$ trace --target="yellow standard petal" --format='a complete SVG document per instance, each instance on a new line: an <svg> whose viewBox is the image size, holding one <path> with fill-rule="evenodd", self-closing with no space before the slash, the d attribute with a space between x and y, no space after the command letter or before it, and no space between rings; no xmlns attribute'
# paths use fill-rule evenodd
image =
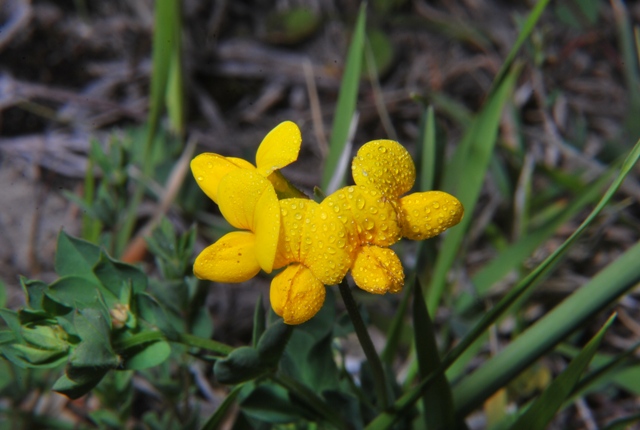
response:
<svg viewBox="0 0 640 430"><path fill-rule="evenodd" d="M343 188L328 196L320 205L335 213L353 237L349 241L361 244L372 244L382 246L390 246L401 239L401 231L395 207L379 190L366 186L357 185Z"/></svg>
<svg viewBox="0 0 640 430"><path fill-rule="evenodd" d="M293 325L304 323L315 315L321 308L325 299L326 292L325 287L320 280L318 280L308 268L300 264L294 264L289 266L272 280L270 291L270 299L272 307L275 313L283 318L285 323Z"/></svg>
<svg viewBox="0 0 640 430"><path fill-rule="evenodd" d="M300 131L297 125L290 121L285 121L277 126L265 137L260 145L256 154L256 165L261 174L266 177L276 170L284 167L297 160L300 149L302 139Z"/></svg>
<svg viewBox="0 0 640 430"><path fill-rule="evenodd" d="M403 236L413 240L422 240L430 238L442 233L448 228L458 224L462 218L464 213L463 207L459 200L447 193L439 191L426 191L428 192L414 193L400 199L399 206Z"/></svg>
<svg viewBox="0 0 640 430"><path fill-rule="evenodd" d="M221 179L218 195L220 211L230 224L240 229L249 230L255 233L255 254L260 267L268 273L272 271L277 248L280 231L280 206L275 192L270 182L265 178L255 171L241 169L229 173Z"/></svg>
<svg viewBox="0 0 640 430"><path fill-rule="evenodd" d="M192 172L198 184L205 194L215 202L218 203L218 188L221 179L229 173L240 168L246 168L247 163L253 170L255 167L244 160L240 159L227 158L214 153L203 153L194 158L190 163Z"/></svg>
<svg viewBox="0 0 640 430"><path fill-rule="evenodd" d="M358 287L368 292L376 294L383 294L387 292L394 293L401 291L404 284L404 272L401 263L393 250L376 246L364 246L359 251L353 263L351 271L354 281Z"/></svg>
<svg viewBox="0 0 640 430"><path fill-rule="evenodd" d="M397 142L390 140L375 140L364 144L357 153L352 162L352 174L356 184L373 187L381 191L385 196L395 199L408 192L413 186L416 174L415 167L410 155L404 147Z"/></svg>
<svg viewBox="0 0 640 430"><path fill-rule="evenodd" d="M221 238L215 243L202 251L196 259L194 266L194 273L198 278L218 282L223 282L234 283L243 282L252 278L259 272L260 268L254 252L255 240L254 234L247 232L231 232Z"/></svg>

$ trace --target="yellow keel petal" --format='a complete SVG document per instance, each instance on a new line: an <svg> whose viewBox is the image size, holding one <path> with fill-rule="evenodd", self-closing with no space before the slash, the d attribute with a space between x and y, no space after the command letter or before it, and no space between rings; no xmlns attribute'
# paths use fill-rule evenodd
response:
<svg viewBox="0 0 640 430"><path fill-rule="evenodd" d="M313 274L307 267L299 264L294 264L289 266L272 280L270 291L270 299L272 307L275 313L283 318L285 323L293 325L304 323L314 316L321 308L324 302L326 293L325 287Z"/></svg>
<svg viewBox="0 0 640 430"><path fill-rule="evenodd" d="M394 293L401 291L404 284L404 272L401 263L393 250L376 246L365 246L360 249L353 263L351 272L355 283L360 288L371 293L378 294L383 294L387 292Z"/></svg>

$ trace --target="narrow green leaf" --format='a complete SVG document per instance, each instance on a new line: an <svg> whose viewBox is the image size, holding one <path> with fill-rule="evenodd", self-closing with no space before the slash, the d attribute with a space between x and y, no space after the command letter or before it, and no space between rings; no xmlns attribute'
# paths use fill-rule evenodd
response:
<svg viewBox="0 0 640 430"><path fill-rule="evenodd" d="M429 106L423 114L421 121L420 136L421 147L420 180L420 191L427 191L434 189L437 154L436 143L436 128L434 111L433 106Z"/></svg>
<svg viewBox="0 0 640 430"><path fill-rule="evenodd" d="M473 276L472 280L477 296L481 298L489 292L491 287L505 276L512 270L519 269L523 261L527 258L540 246L547 240L564 224L575 217L588 204L593 202L602 194L602 190L616 169L612 169L590 184L583 187L583 191L557 216L545 225L533 231L516 242L510 245L493 258L489 263ZM474 300L469 294L462 293L456 304L457 313L465 313Z"/></svg>
<svg viewBox="0 0 640 430"><path fill-rule="evenodd" d="M414 292L413 311L414 337L420 375L424 377L437 370L441 364L435 336L435 328L428 313L419 282L416 280L412 287ZM424 393L422 398L423 402L424 414L427 429L432 430L443 429L453 429L455 424L452 393L449 383L445 375L439 374L431 385Z"/></svg>
<svg viewBox="0 0 640 430"><path fill-rule="evenodd" d="M243 385L236 386L230 391L211 417L207 421L203 426L201 430L216 430L220 428L223 422L226 417L228 412L235 402L238 395L243 387Z"/></svg>
<svg viewBox="0 0 640 430"><path fill-rule="evenodd" d="M334 117L328 157L325 164L321 184L322 190L328 190L329 186L338 170L338 166L345 150L351 124L355 112L364 50L366 13L366 1L361 5L348 53ZM338 188L344 182L344 178L340 178L336 183Z"/></svg>
<svg viewBox="0 0 640 430"><path fill-rule="evenodd" d="M501 67L501 68L493 82L493 86L494 88L502 84L502 80L505 78L524 42L528 39L549 2L549 0L539 0L525 21L523 26L515 42Z"/></svg>
<svg viewBox="0 0 640 430"><path fill-rule="evenodd" d="M509 381L564 338L584 325L593 315L609 306L619 297L640 281L640 270L635 262L640 261L640 242L600 272L590 281L566 299L512 342L499 354L488 361L481 367L454 387L454 396L457 413L465 415L478 406L490 395Z"/></svg>
<svg viewBox="0 0 640 430"><path fill-rule="evenodd" d="M507 100L511 95L520 69L515 68L505 79L490 98L480 114L474 121L445 173L445 190L453 194L462 202L466 215L456 227L449 230L443 242L436 262L430 287L427 296L427 302L429 313L433 315L445 290L447 274L456 257L460 245L473 218L473 214L497 137L499 123L502 111Z"/></svg>
<svg viewBox="0 0 640 430"><path fill-rule="evenodd" d="M570 394L591 361L597 350L605 333L615 319L615 314L613 314L595 336L590 341L580 353L568 366L543 392L533 403L517 420L510 428L514 430L544 430Z"/></svg>
<svg viewBox="0 0 640 430"><path fill-rule="evenodd" d="M262 293L256 302L256 306L254 312L253 322L252 343L253 347L256 347L260 338L264 332L266 328L266 317L263 302Z"/></svg>

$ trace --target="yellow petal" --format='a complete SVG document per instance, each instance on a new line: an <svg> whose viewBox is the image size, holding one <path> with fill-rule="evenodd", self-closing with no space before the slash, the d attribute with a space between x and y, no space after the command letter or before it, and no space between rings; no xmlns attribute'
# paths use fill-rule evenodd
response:
<svg viewBox="0 0 640 430"><path fill-rule="evenodd" d="M252 233L246 232L231 232L221 238L215 243L202 251L196 259L194 266L194 274L199 278L219 282L223 282L234 283L243 282L253 277L258 273L260 269L254 253L255 237Z"/></svg>
<svg viewBox="0 0 640 430"><path fill-rule="evenodd" d="M301 251L303 231L306 225L305 221L309 219L308 210L317 203L308 199L292 198L290 199L284 199L279 201L281 217L280 231L280 239L274 267L279 268L291 263L297 263L301 262Z"/></svg>
<svg viewBox="0 0 640 430"><path fill-rule="evenodd" d="M313 274L309 269L302 265L298 264L294 264L289 266L272 280L270 291L270 299L272 307L275 313L283 318L285 323L294 325L304 323L315 315L321 308L325 299L326 292L323 284Z"/></svg>
<svg viewBox="0 0 640 430"><path fill-rule="evenodd" d="M312 200L306 199L293 198L280 200L281 220L281 238L274 267L281 267L290 263L301 263L308 267L323 284L331 285L341 281L350 267L354 249L353 242L349 241L346 229L334 213Z"/></svg>
<svg viewBox="0 0 640 430"><path fill-rule="evenodd" d="M314 204L308 214L308 223L306 219L302 237L301 262L306 265L323 284L328 285L337 284L343 279L351 265L357 244L349 240L348 233L345 226L331 209L322 205Z"/></svg>
<svg viewBox="0 0 640 430"><path fill-rule="evenodd" d="M236 158L227 158L214 153L203 153L194 158L191 162L191 169L197 183L207 196L217 203L218 199L217 197L220 180L230 172L242 168L256 169L252 164L244 160Z"/></svg>
<svg viewBox="0 0 640 430"><path fill-rule="evenodd" d="M357 153L352 162L352 174L356 184L374 187L387 196L396 198L408 192L412 187L415 181L415 167L410 155L404 147L397 142L390 140L376 140L364 144Z"/></svg>
<svg viewBox="0 0 640 430"><path fill-rule="evenodd" d="M371 293L378 294L383 294L387 292L395 293L401 291L404 283L404 273L401 263L394 251L388 248L383 248L375 246L364 246L359 251L353 263L351 272L355 283L360 288Z"/></svg>
<svg viewBox="0 0 640 430"><path fill-rule="evenodd" d="M459 200L447 193L439 191L427 191L429 192L414 193L400 199L399 206L403 236L413 240L422 240L430 238L442 233L448 228L458 224L462 218L465 210Z"/></svg>
<svg viewBox="0 0 640 430"><path fill-rule="evenodd" d="M336 214L354 238L349 239L359 244L372 244L382 246L390 246L401 239L401 231L395 207L379 190L366 186L357 185L342 188L329 196L320 204Z"/></svg>
<svg viewBox="0 0 640 430"><path fill-rule="evenodd" d="M274 171L288 165L297 160L302 139L300 131L297 125L290 121L285 121L277 126L267 134L260 145L256 154L256 165L261 174L266 177Z"/></svg>
<svg viewBox="0 0 640 430"><path fill-rule="evenodd" d="M261 268L268 273L272 271L277 248L280 231L280 209L276 194L271 183L257 172L244 169L240 169L229 173L222 178L220 182L218 195L220 211L230 224L240 229L249 230L256 234L255 254Z"/></svg>

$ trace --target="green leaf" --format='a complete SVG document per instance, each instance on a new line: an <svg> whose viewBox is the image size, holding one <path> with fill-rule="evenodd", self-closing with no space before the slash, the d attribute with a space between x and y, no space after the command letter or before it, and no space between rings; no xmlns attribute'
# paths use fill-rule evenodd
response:
<svg viewBox="0 0 640 430"><path fill-rule="evenodd" d="M109 321L101 310L96 308L85 308L74 313L74 324L78 334L82 341L75 349L70 357L70 362L71 368L90 368L97 369L104 368L109 369L118 367L120 363L119 359L111 347L110 336L111 325ZM70 378L75 379L73 372L69 367L66 372Z"/></svg>
<svg viewBox="0 0 640 430"><path fill-rule="evenodd" d="M270 424L282 424L294 422L304 418L304 413L290 399L287 390L277 385L269 383L264 383L256 387L252 384L247 384L244 386L242 398L239 403L242 411L249 416Z"/></svg>
<svg viewBox="0 0 640 430"><path fill-rule="evenodd" d="M582 324L591 316L609 305L640 280L640 270L634 262L640 260L640 243L629 249L620 257L604 269L589 282L573 294L519 337L500 353L454 388L454 397L457 410L465 414L536 359ZM640 158L640 141L638 141L624 162L619 174L593 210L573 234L525 278L510 290L508 294L490 309L443 361L452 362L494 322L509 309L511 305L548 272L605 207L624 180ZM496 378L496 371L500 376Z"/></svg>
<svg viewBox="0 0 640 430"><path fill-rule="evenodd" d="M175 328L171 325L167 313L160 303L152 296L146 293L141 293L134 296L138 316L150 324L158 328L168 339L173 340L178 339L178 334Z"/></svg>
<svg viewBox="0 0 640 430"><path fill-rule="evenodd" d="M413 307L413 317L415 345L420 373L423 378L440 368L441 363L438 351L438 347L435 337L435 330L426 307L420 284L416 279L413 285L414 296ZM454 429L454 412L451 388L445 374L440 374L423 394L424 417L426 422L426 428L431 430L442 429Z"/></svg>
<svg viewBox="0 0 640 430"><path fill-rule="evenodd" d="M346 147L352 120L355 114L364 49L366 10L366 5L364 1L361 5L351 43L348 51L345 69L340 88L337 105L335 111L329 147L329 152L323 172L321 184L322 189L331 192L328 184L335 183L334 189L339 188L344 181L343 176L334 181L334 176L340 173L338 168Z"/></svg>
<svg viewBox="0 0 640 430"><path fill-rule="evenodd" d="M164 341L157 341L140 345L137 347L126 351L122 356L123 360L121 369L129 370L140 370L159 365L169 357L171 353L171 348L168 342Z"/></svg>
<svg viewBox="0 0 640 430"><path fill-rule="evenodd" d="M86 377L78 381L70 379L66 374L62 375L55 383L52 388L52 390L65 395L72 399L76 399L86 394L94 388L100 381L107 372L102 370L97 370L92 372L87 372Z"/></svg>
<svg viewBox="0 0 640 430"><path fill-rule="evenodd" d="M201 430L215 430L219 429L222 425L226 417L229 410L235 402L235 400L243 387L242 385L238 385L232 389L222 402L218 407L214 413L207 421L203 426Z"/></svg>
<svg viewBox="0 0 640 430"><path fill-rule="evenodd" d="M262 293L257 300L254 312L253 322L252 343L253 347L256 347L260 338L263 334L266 328L265 326L266 322L266 316L264 307Z"/></svg>
<svg viewBox="0 0 640 430"><path fill-rule="evenodd" d="M225 384L236 384L253 379L265 373L266 369L257 350L250 347L241 347L234 350L224 359L217 361L214 366L214 375L219 382Z"/></svg>
<svg viewBox="0 0 640 430"><path fill-rule="evenodd" d="M41 281L37 280L30 280L23 276L20 276L20 283L25 295L26 299L27 305L33 309L38 310L43 310L43 299L45 291L47 288L47 284Z"/></svg>
<svg viewBox="0 0 640 430"><path fill-rule="evenodd" d="M45 295L50 299L69 308L84 307L96 300L101 291L111 305L117 303L117 297L113 295L111 291L105 289L85 277L71 275L60 278L50 285L48 289L45 291Z"/></svg>
<svg viewBox="0 0 640 430"><path fill-rule="evenodd" d="M97 263L93 269L93 271L103 286L110 291L115 297L120 297L121 291L125 285L130 284L134 293L139 293L145 291L147 284L147 277L141 270L134 266L111 259L106 253L102 252Z"/></svg>
<svg viewBox="0 0 640 430"><path fill-rule="evenodd" d="M489 164L497 137L499 123L504 106L513 91L516 79L519 73L519 69L514 69L490 97L483 109L470 126L445 172L443 188L457 197L462 202L466 215L459 224L450 230L442 242L442 246L437 258L431 283L428 290L427 298L428 312L433 315L445 290L447 274L454 261L465 234L473 218L472 214L476 205Z"/></svg>
<svg viewBox="0 0 640 430"><path fill-rule="evenodd" d="M67 235L64 231L60 231L58 236L57 247L54 266L56 273L61 276L73 275L95 280L95 276L93 273L93 268L100 256L101 252L100 248L89 242Z"/></svg>
<svg viewBox="0 0 640 430"><path fill-rule="evenodd" d="M544 430L570 394L591 361L597 350L606 331L613 322L615 318L615 313L590 341L581 352L569 365L544 391L522 415L518 419L510 428L514 430Z"/></svg>

